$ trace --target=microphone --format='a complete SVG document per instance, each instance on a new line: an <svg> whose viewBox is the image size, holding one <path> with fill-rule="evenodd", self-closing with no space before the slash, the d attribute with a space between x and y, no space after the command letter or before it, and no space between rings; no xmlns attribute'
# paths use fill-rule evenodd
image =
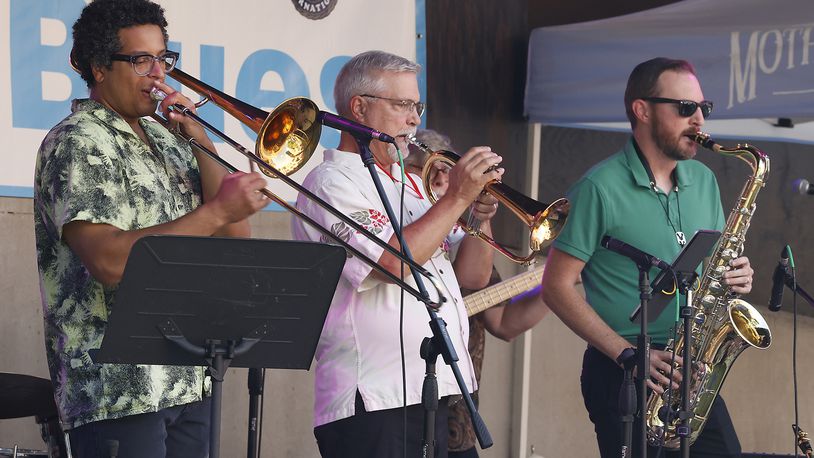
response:
<svg viewBox="0 0 814 458"><path fill-rule="evenodd" d="M382 142L395 144L395 139L388 135L372 128L343 117L330 113L324 111L320 111L317 117L317 121L326 126L349 133L355 137L363 140L368 139L374 139Z"/></svg>
<svg viewBox="0 0 814 458"><path fill-rule="evenodd" d="M792 181L792 187L793 191L802 195L814 195L814 187L811 187L809 181L800 177L799 179Z"/></svg>
<svg viewBox="0 0 814 458"><path fill-rule="evenodd" d="M601 241L601 245L609 250L624 256L632 260L638 265L648 265L657 267L663 270L670 270L671 266L663 260L644 252L615 238L605 235Z"/></svg>
<svg viewBox="0 0 814 458"><path fill-rule="evenodd" d="M785 276L786 276L789 264L789 255L788 246L786 246L781 250L780 259L773 275L773 283L768 308L774 312L779 311L782 305L783 290L785 285Z"/></svg>

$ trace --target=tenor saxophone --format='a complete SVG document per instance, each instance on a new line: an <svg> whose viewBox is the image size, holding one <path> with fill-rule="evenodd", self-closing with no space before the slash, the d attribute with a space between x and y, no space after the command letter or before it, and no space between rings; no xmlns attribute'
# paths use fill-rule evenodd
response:
<svg viewBox="0 0 814 458"><path fill-rule="evenodd" d="M750 165L752 172L727 219L725 227L709 261L703 272L692 303L691 346L686 349L683 326L678 326L675 340L668 342L667 351L675 349L677 356L688 350L693 362L689 401L689 444L693 443L702 431L712 405L733 363L743 350L749 347L764 349L771 345L771 332L765 320L753 306L737 297L723 281L723 274L727 271L730 261L740 256L743 251L746 233L755 210L757 194L764 185L771 165L768 156L752 145L738 145L734 148L721 147L702 131L690 137L701 145L717 153L738 158ZM649 444L674 449L680 446L678 413L682 404L681 389L666 388L662 396L654 392L649 396L645 416Z"/></svg>

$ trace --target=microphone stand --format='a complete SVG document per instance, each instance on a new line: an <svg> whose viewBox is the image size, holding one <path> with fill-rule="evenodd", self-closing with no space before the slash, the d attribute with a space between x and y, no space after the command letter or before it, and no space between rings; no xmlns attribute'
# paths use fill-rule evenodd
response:
<svg viewBox="0 0 814 458"><path fill-rule="evenodd" d="M681 409L678 413L678 419L682 422L676 428L676 432L680 439L680 449L682 458L690 458L690 452L689 435L691 434L690 421L692 414L689 403L692 368L691 352L692 346L693 292L691 287L697 274L694 270L689 272L676 272L679 293L685 297L684 305L680 309L679 313L683 323L683 347L682 378L681 386L682 392L682 402Z"/></svg>
<svg viewBox="0 0 814 458"><path fill-rule="evenodd" d="M692 344L693 292L691 287L698 273L692 270L685 271L671 269L676 280L677 293L685 297L684 304L680 306L679 312L684 332L684 343L682 359L682 380L681 384L682 396L681 409L676 413L669 405L665 405L660 408L658 415L665 424L669 424L676 418L680 419L680 424L676 426L676 433L680 440L680 451L682 458L689 458L690 447L689 438L691 431L689 421L692 416L689 404L690 388L690 383L692 375L692 367L691 352ZM646 436L646 424L642 418L641 431ZM646 411L646 403L643 398L641 404L641 413ZM642 321L644 322L646 308L642 308ZM644 438L642 446L646 448L646 438Z"/></svg>
<svg viewBox="0 0 814 458"><path fill-rule="evenodd" d="M250 368L248 372L247 382L249 394L248 436L247 445L247 458L258 458L260 451L260 434L262 430L262 409L263 395L265 372L265 368Z"/></svg>
<svg viewBox="0 0 814 458"><path fill-rule="evenodd" d="M677 284L678 293L685 297L684 305L680 307L679 312L684 330L684 346L682 368L682 404L680 412L675 412L667 405L661 407L659 414L665 424L669 424L675 417L682 421L676 428L677 434L680 438L680 449L682 458L689 458L689 443L688 439L691 432L689 422L691 415L689 403L691 372L692 364L690 350L692 343L692 310L693 294L691 286L694 282L697 275L696 271L673 271ZM640 426L640 444L642 457L647 457L647 427L643 416L647 409L646 372L644 368L649 366L650 339L647 334L648 312L647 302L651 299L651 290L647 275L652 264L647 263L637 264L640 274L639 280L640 296L642 304L637 311L641 316L641 330L637 340L637 348L646 348L646 355L637 354L639 368L638 372L640 397L639 402L639 410L642 420ZM630 391L623 386L620 390L620 410L624 406L621 394ZM629 427L625 422L625 412L622 411L623 428ZM622 456L629 456L624 454L626 449L623 442ZM631 319L635 319L638 313L634 313ZM622 432L627 434L626 429Z"/></svg>
<svg viewBox="0 0 814 458"><path fill-rule="evenodd" d="M632 431L637 403L640 415L639 442L642 457L646 457L647 449L646 425L643 419L643 414L646 410L648 370L650 357L649 356L651 340L648 334L648 303L652 297L652 289L650 285L649 274L652 264L648 262L636 262L639 274L640 308L639 306L640 332L637 338L636 358L629 358L624 363L624 369L625 373L623 383L620 389L619 404L623 427L622 457L626 458L632 456ZM638 390L640 394L637 401L637 395L633 380L632 367L632 360L638 368Z"/></svg>
<svg viewBox="0 0 814 458"><path fill-rule="evenodd" d="M435 413L438 403L438 391L435 373L436 356L441 355L446 363L452 370L470 414L476 436L482 449L490 447L493 443L487 428L475 407L457 364L458 357L447 331L446 324L431 305L431 301L423 280L412 264L410 268L417 286L424 298L425 308L430 316L429 325L433 335L431 338L425 338L420 351L422 359L426 361L426 372L422 395L422 404L425 410L424 433L422 440L422 457L434 458L435 432ZM350 133L355 138L363 164L367 167L406 259L414 260L404 240L395 214L385 192L375 166L375 161L369 147L370 139Z"/></svg>
<svg viewBox="0 0 814 458"><path fill-rule="evenodd" d="M786 269L784 275L784 281L785 285L805 299L810 305L814 306L814 298L802 288L799 284L795 282L793 277L788 269Z"/></svg>
<svg viewBox="0 0 814 458"><path fill-rule="evenodd" d="M635 352L623 361L624 376L622 385L620 387L618 403L623 429L623 438L621 452L622 458L630 458L632 454L632 441L633 425L637 408L636 388L633 373L633 369L637 364L638 359Z"/></svg>

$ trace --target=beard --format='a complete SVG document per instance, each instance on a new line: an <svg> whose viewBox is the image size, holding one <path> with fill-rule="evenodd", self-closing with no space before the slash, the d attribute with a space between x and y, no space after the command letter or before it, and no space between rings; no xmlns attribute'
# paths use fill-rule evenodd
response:
<svg viewBox="0 0 814 458"><path fill-rule="evenodd" d="M656 145L663 153L667 158L677 161L687 160L694 158L697 152L697 146L694 142L689 146L682 146L682 140L685 136L695 134L695 130L689 130L677 136L667 130L662 122L656 116L651 128L651 135Z"/></svg>
<svg viewBox="0 0 814 458"><path fill-rule="evenodd" d="M403 135L414 136L416 131L401 132L396 138L396 143L399 145L397 150L397 146L391 143L386 144L388 158L394 163L399 163L399 149L403 159L408 157L410 154L410 150L407 143L402 139L404 139Z"/></svg>
<svg viewBox="0 0 814 458"><path fill-rule="evenodd" d="M388 143L387 146L387 153L390 160L394 163L399 163L399 151L394 144ZM409 148L400 148L402 156L402 158L406 158L410 153Z"/></svg>

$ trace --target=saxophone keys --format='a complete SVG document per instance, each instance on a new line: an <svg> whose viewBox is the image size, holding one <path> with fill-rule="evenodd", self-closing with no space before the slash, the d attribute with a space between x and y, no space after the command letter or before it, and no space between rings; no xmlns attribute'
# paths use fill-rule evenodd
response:
<svg viewBox="0 0 814 458"><path fill-rule="evenodd" d="M738 250L734 249L724 249L721 254L722 258L723 258L728 261L730 261L736 259L739 255L739 254Z"/></svg>
<svg viewBox="0 0 814 458"><path fill-rule="evenodd" d="M719 265L715 267L711 276L714 280L719 281L723 278L723 274L728 271L728 266L724 264L725 265Z"/></svg>
<svg viewBox="0 0 814 458"><path fill-rule="evenodd" d="M716 296L714 296L710 294L703 296L702 300L701 298L701 302L705 307L709 307L714 306L717 300Z"/></svg>
<svg viewBox="0 0 814 458"><path fill-rule="evenodd" d="M657 427L653 427L648 429L648 444L655 447L661 445L663 442L662 438L665 434L664 429L661 425Z"/></svg>
<svg viewBox="0 0 814 458"><path fill-rule="evenodd" d="M724 293L726 288L724 286L720 281L714 280L709 283L709 287L712 292L716 294L722 294Z"/></svg>
<svg viewBox="0 0 814 458"><path fill-rule="evenodd" d="M702 381L710 371L710 366L703 362L699 361L695 361L692 366L693 370L693 375L694 379L698 381Z"/></svg>

